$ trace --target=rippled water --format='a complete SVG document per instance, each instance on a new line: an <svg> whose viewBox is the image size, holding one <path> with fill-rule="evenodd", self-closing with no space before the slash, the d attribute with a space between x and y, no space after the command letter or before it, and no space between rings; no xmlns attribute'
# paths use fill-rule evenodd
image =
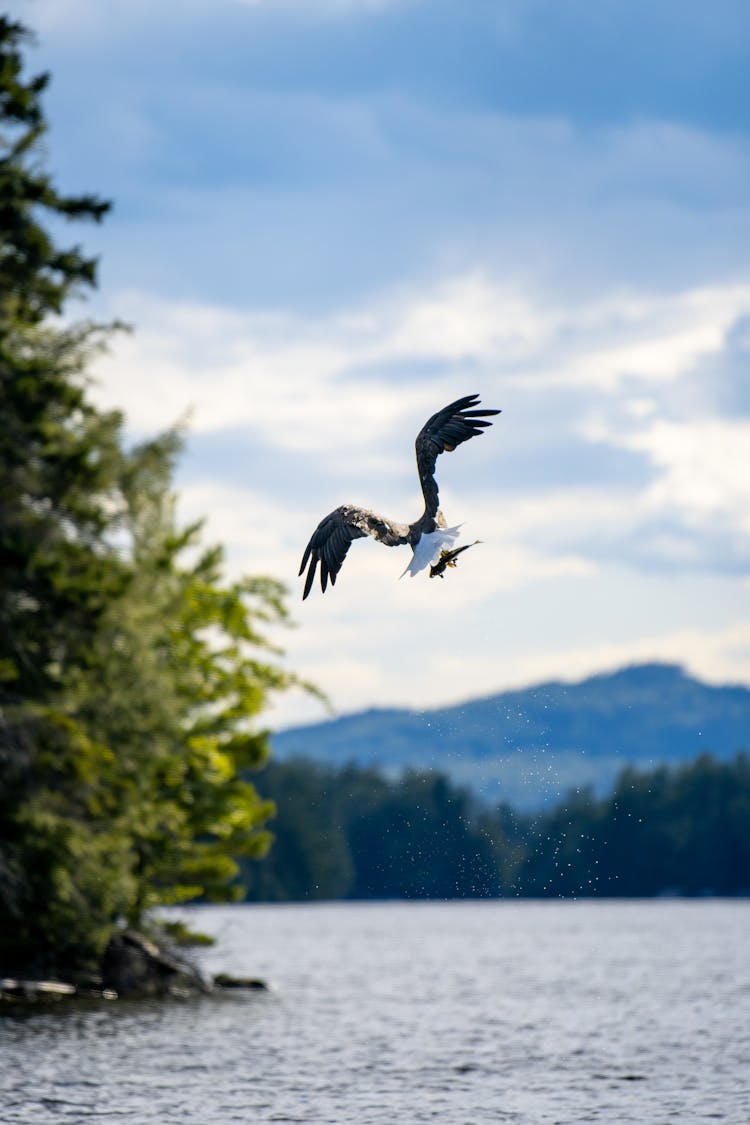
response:
<svg viewBox="0 0 750 1125"><path fill-rule="evenodd" d="M202 908L190 920L219 937L219 945L206 955L206 968L266 977L272 991L157 1003L114 1003L0 1020L0 1119L3 1123L110 1122L222 1125L234 1122L385 1123L577 1123L750 1122L750 902L524 902L343 904Z"/></svg>

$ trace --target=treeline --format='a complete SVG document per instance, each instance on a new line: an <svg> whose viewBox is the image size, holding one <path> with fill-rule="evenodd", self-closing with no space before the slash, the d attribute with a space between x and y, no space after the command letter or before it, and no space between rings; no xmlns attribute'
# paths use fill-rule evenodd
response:
<svg viewBox="0 0 750 1125"><path fill-rule="evenodd" d="M689 765L642 772L626 768L610 795L598 799L590 790L572 793L556 807L534 814L520 814L508 806L485 808L439 773L409 772L393 780L376 771L350 766L339 769L302 759L269 763L257 784L261 793L275 802L278 814L270 826L276 840L263 862L244 861L241 874L251 901L414 898L697 895L734 895L750 893L750 758L742 752L733 761L718 761L706 754Z"/></svg>

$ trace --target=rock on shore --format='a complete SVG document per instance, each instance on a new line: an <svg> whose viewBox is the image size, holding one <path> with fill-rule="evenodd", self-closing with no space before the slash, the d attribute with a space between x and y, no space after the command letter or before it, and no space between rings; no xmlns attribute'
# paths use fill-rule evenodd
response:
<svg viewBox="0 0 750 1125"><path fill-rule="evenodd" d="M113 935L103 955L100 975L93 975L76 983L56 980L26 980L7 977L0 979L0 1002L20 1004L51 1002L74 998L112 1000L120 998L169 997L186 997L232 989L265 990L267 985L256 978L236 978L222 973L213 978L206 977L194 966L171 951L165 951L151 939L133 930L124 930Z"/></svg>
<svg viewBox="0 0 750 1125"><path fill-rule="evenodd" d="M115 992L119 996L184 996L199 992L208 992L212 990L212 983L204 978L197 969L174 955L165 953L153 941L130 929L113 935L104 953L102 961L102 978L104 987Z"/></svg>

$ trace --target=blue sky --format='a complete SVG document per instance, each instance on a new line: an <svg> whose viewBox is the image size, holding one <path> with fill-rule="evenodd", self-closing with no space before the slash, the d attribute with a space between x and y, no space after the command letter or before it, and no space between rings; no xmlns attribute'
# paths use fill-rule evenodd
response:
<svg viewBox="0 0 750 1125"><path fill-rule="evenodd" d="M554 2L550 0L253 0L22 0L10 9L38 32L30 68L51 70L49 160L64 190L95 190L116 204L104 227L75 233L102 257L100 289L88 311L130 320L136 329L98 368L100 402L125 407L134 437L155 431L192 409L190 438L179 476L184 515L206 514L210 535L225 542L235 571L270 572L290 583L296 628L282 638L293 666L322 685L342 712L369 705L435 706L548 677L572 678L637 659L678 660L707 680L750 682L750 16L746 3ZM475 391L503 412L492 431L437 463L446 518L483 541L444 582L398 578L407 559L368 541L354 544L335 590L300 603L296 571L302 548L318 520L342 501L361 502L402 520L421 510L411 442L427 415L455 397ZM289 698L272 715L279 725L320 715L313 702Z"/></svg>

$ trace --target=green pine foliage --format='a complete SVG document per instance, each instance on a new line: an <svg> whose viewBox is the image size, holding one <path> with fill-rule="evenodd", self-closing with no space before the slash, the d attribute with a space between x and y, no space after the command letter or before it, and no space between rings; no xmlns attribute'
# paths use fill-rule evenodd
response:
<svg viewBox="0 0 750 1125"><path fill-rule="evenodd" d="M272 799L277 811L272 827L275 842L264 862L242 861L243 882L248 885L248 899L255 901L323 899L454 898L493 896L502 891L492 839L477 820L477 810L467 792L454 788L442 774L410 771L398 779L390 779L375 770L348 765L339 769L302 759L270 762L259 779L258 788Z"/></svg>
<svg viewBox="0 0 750 1125"><path fill-rule="evenodd" d="M750 893L750 757L740 752L733 761L719 761L706 754L688 765L642 772L625 769L611 794L599 799L591 791L573 792L557 806L532 815L519 813L506 805L483 808L441 774L410 772L395 780L373 770L349 766L337 769L301 759L270 763L257 785L273 799L278 812L271 826L276 841L264 863L242 862L251 901L359 898L572 897L682 895L741 895Z"/></svg>
<svg viewBox="0 0 750 1125"><path fill-rule="evenodd" d="M93 195L70 196L59 193L39 161L40 144L46 131L40 96L48 84L49 76L43 73L24 82L22 47L30 38L29 32L20 24L2 15L0 19L0 230L3 236L0 251L0 322L9 323L14 317L25 324L41 323L51 312L60 313L67 297L78 288L95 284L96 261L85 256L78 246L58 247L40 220L40 212L46 211L65 218L101 220L111 205Z"/></svg>
<svg viewBox="0 0 750 1125"><path fill-rule="evenodd" d="M76 248L59 248L43 224L53 218L100 220L108 206L92 196L62 196L42 168L44 121L40 100L47 76L24 79L21 52L27 32L4 16L0 20L0 650L0 970L51 973L93 966L118 921L136 924L156 905L203 898L238 898L236 856L262 855L271 839L264 826L273 807L246 778L268 755L267 735L258 722L271 694L296 684L266 638L266 629L286 619L283 587L268 577L228 582L221 549L204 546L200 524L183 528L176 517L172 477L182 438L175 430L131 450L124 444L122 415L96 409L89 396L87 371L93 352L107 343L108 329L86 323L65 327L57 318L67 298L95 282L95 262Z"/></svg>

